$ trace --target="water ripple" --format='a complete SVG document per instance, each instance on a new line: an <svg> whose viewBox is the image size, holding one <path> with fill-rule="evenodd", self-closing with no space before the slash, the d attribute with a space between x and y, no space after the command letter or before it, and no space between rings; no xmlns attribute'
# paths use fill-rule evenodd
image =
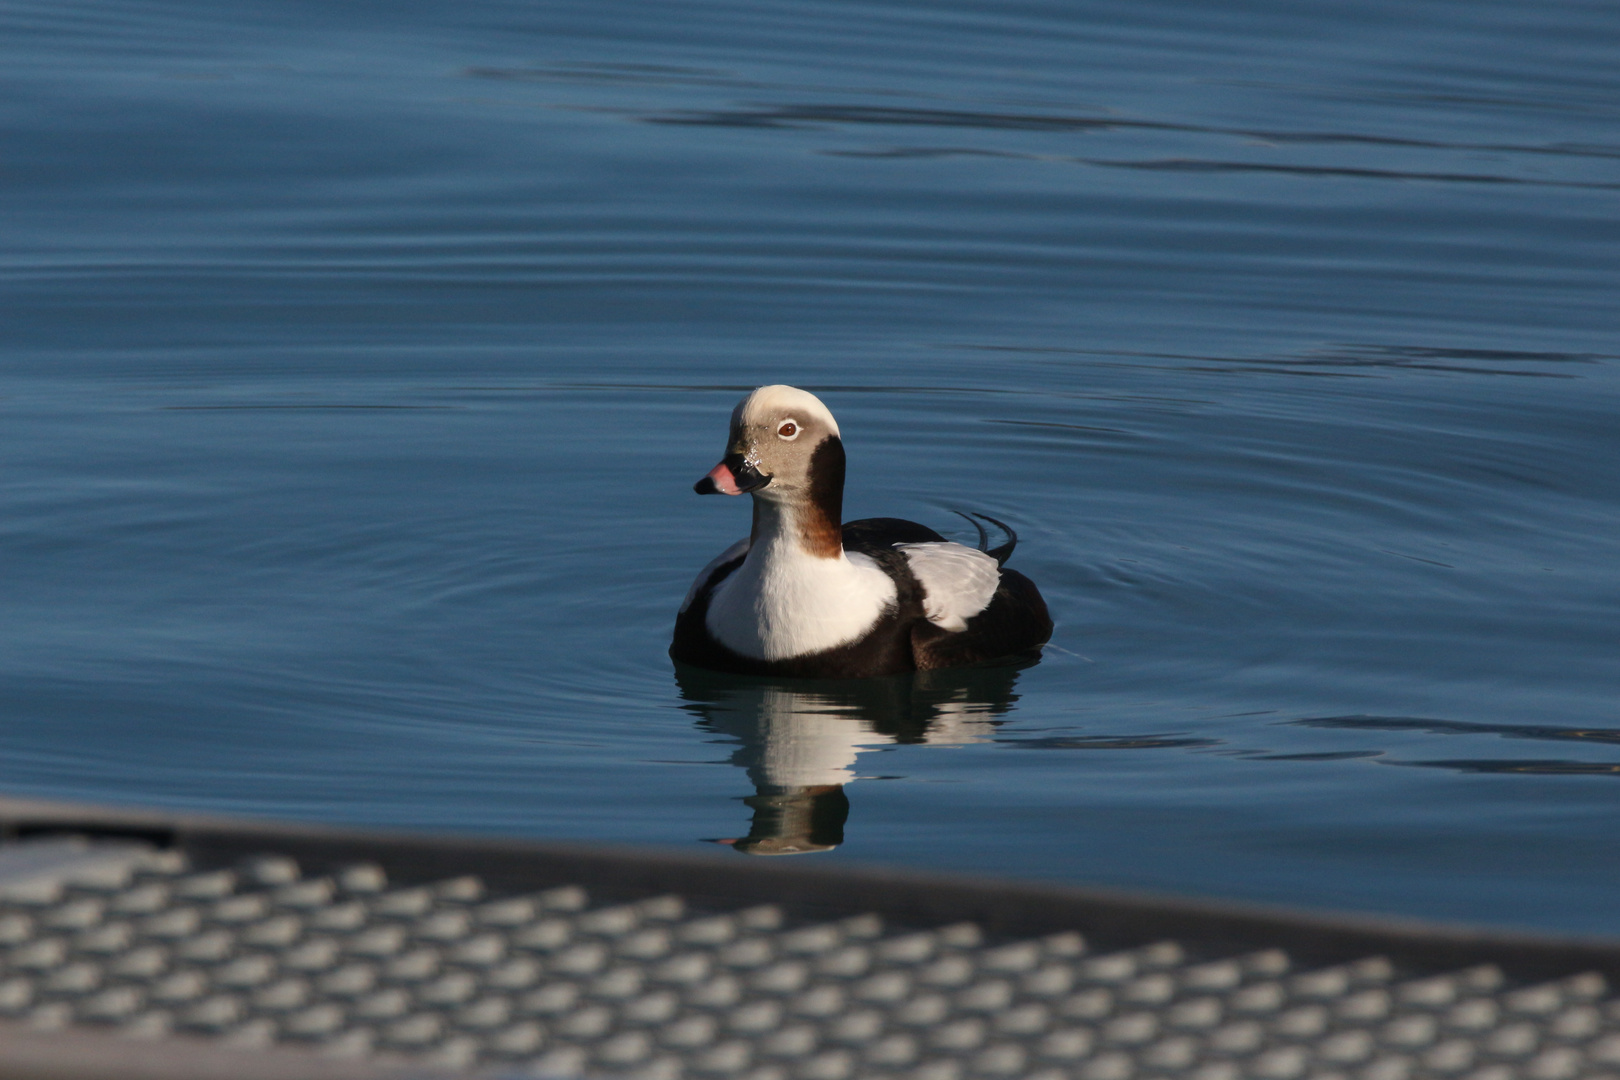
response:
<svg viewBox="0 0 1620 1080"><path fill-rule="evenodd" d="M791 104L704 110L673 110L641 116L645 122L668 125L755 128L784 128L814 126L939 127L1000 131L1077 132L1136 130L1223 136L1274 143L1359 145L1411 149L1543 155L1584 158L1620 158L1620 147L1601 145L1538 144L1431 140L1348 132L1275 130L1182 123L1108 115L1068 115L909 107L825 104ZM947 154L995 151L920 148L876 152L871 155Z"/></svg>
<svg viewBox="0 0 1620 1080"><path fill-rule="evenodd" d="M1602 763L1559 760L1461 759L1455 760L1405 761L1387 763L1401 766L1442 769L1464 773L1506 775L1569 776L1620 776L1620 763Z"/></svg>
<svg viewBox="0 0 1620 1080"><path fill-rule="evenodd" d="M1441 735L1492 735L1510 739L1605 744L1620 744L1620 729L1552 726L1523 724L1489 724L1415 717L1353 715L1347 716L1307 718L1287 722L1295 726L1337 729L1387 731L1413 731Z"/></svg>
<svg viewBox="0 0 1620 1080"><path fill-rule="evenodd" d="M1096 750L1176 749L1197 748L1221 745L1221 739L1174 735L1159 735L1143 734L1124 736L1109 735L1021 738L1010 737L994 739L996 743L1018 749Z"/></svg>

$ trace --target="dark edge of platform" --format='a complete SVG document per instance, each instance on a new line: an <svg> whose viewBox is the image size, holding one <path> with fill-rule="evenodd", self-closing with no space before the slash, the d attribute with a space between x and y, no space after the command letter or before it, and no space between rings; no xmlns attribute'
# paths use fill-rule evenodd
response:
<svg viewBox="0 0 1620 1080"><path fill-rule="evenodd" d="M223 867L260 853L286 854L316 875L365 861L380 864L393 880L408 884L476 874L495 895L509 895L568 884L585 885L599 901L677 892L693 904L722 909L775 902L796 918L814 920L875 911L896 924L921 928L971 920L995 938L1029 937L1077 929L1099 948L1125 948L1172 937L1211 955L1281 947L1303 962L1329 964L1380 954L1415 974L1493 963L1515 979L1531 981L1594 970L1620 984L1620 940L1577 938L1364 915L1329 913L1122 891L850 866L799 866L633 847L602 847L439 833L409 833L0 798L0 840L61 833L141 839L183 851L201 867Z"/></svg>

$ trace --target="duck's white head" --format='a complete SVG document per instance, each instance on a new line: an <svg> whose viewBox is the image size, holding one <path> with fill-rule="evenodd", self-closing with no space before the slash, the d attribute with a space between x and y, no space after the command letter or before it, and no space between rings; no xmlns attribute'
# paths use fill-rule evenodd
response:
<svg viewBox="0 0 1620 1080"><path fill-rule="evenodd" d="M693 487L700 494L753 495L758 499L792 510L809 549L830 556L841 553L840 527L845 458L837 422L817 396L792 386L774 385L757 388L733 409L725 457Z"/></svg>

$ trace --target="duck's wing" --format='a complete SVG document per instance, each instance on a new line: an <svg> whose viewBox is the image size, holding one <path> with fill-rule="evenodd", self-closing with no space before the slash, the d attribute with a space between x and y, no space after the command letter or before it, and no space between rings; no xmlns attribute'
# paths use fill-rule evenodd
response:
<svg viewBox="0 0 1620 1080"><path fill-rule="evenodd" d="M1016 542L1014 531L995 519L986 519L1006 532L1007 541L987 551L949 542L931 528L904 519L874 518L850 522L844 526L845 549L869 554L882 563L899 558L921 590L922 618L913 617L911 636L915 665L922 670L988 665L1031 656L1051 636L1053 622L1038 589L1026 576L1002 566ZM988 537L981 533L981 544L988 548Z"/></svg>
<svg viewBox="0 0 1620 1080"><path fill-rule="evenodd" d="M918 670L989 665L1032 656L1051 636L1053 623L1043 598L1033 582L1016 570L1001 568L993 595L982 610L968 619L962 631L951 631L931 621L919 621L913 625L912 640L914 659Z"/></svg>
<svg viewBox="0 0 1620 1080"><path fill-rule="evenodd" d="M924 590L923 605L925 615L929 621L947 631L960 632L966 630L968 620L981 613L990 603L999 586L1001 569L995 558L983 551L953 542L938 541L895 545L906 557L910 570Z"/></svg>

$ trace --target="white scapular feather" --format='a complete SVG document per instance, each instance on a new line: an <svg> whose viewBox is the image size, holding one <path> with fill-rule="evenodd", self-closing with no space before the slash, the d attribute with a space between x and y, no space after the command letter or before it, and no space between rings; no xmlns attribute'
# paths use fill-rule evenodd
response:
<svg viewBox="0 0 1620 1080"><path fill-rule="evenodd" d="M948 631L959 632L966 629L966 622L988 606L999 584L1000 568L995 559L982 551L952 542L926 542L894 545L906 555L912 572L925 590L924 611L930 621Z"/></svg>

